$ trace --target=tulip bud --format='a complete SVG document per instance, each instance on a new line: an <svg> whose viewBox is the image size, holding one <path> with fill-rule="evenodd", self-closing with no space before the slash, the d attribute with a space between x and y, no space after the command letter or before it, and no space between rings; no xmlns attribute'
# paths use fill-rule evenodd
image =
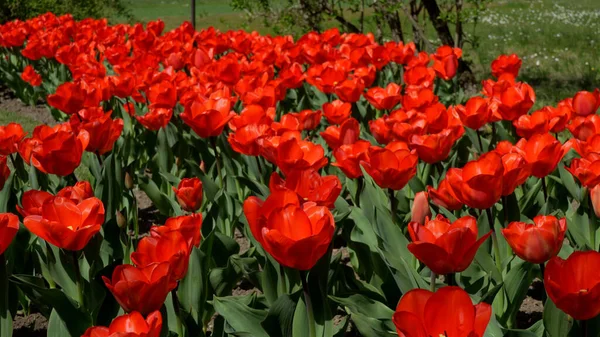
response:
<svg viewBox="0 0 600 337"><path fill-rule="evenodd" d="M130 172L126 172L124 182L125 183L125 187L129 190L133 189L134 187L134 182L132 176L128 173Z"/></svg>
<svg viewBox="0 0 600 337"><path fill-rule="evenodd" d="M120 211L116 211L116 216L117 224L119 228L124 228L127 226L127 222L126 218Z"/></svg>
<svg viewBox="0 0 600 337"><path fill-rule="evenodd" d="M200 170L204 173L206 173L205 166L205 165L204 161L201 161L199 165Z"/></svg>
<svg viewBox="0 0 600 337"><path fill-rule="evenodd" d="M175 157L176 165L177 167L181 167L182 163L182 161L181 157Z"/></svg>
<svg viewBox="0 0 600 337"><path fill-rule="evenodd" d="M592 202L593 210L596 216L600 218L600 185L597 185L591 189L590 190L590 197Z"/></svg>
<svg viewBox="0 0 600 337"><path fill-rule="evenodd" d="M429 205L427 192L423 191L416 193L413 204L411 210L411 222L416 222L423 225L426 218L431 217L432 214Z"/></svg>

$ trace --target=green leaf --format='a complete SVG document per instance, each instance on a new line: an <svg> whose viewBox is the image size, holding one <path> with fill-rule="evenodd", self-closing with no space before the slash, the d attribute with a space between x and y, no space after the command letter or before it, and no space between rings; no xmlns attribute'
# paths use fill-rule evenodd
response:
<svg viewBox="0 0 600 337"><path fill-rule="evenodd" d="M293 324L293 320L300 292L290 295L287 294L279 297L271 306L266 318L261 324L270 337L286 337L292 335Z"/></svg>
<svg viewBox="0 0 600 337"><path fill-rule="evenodd" d="M514 319L527 293L529 287L533 280L534 274L532 272L534 264L529 263L518 259L514 266L512 264L510 271L504 276L504 294L506 297L505 308L494 308L497 313L502 313L502 315L500 323L505 324ZM495 297L498 301L502 293ZM494 305L498 302L494 301Z"/></svg>
<svg viewBox="0 0 600 337"><path fill-rule="evenodd" d="M394 329L392 330L383 322L377 319L358 313L351 313L351 319L355 326L362 336L367 337L391 337L395 335Z"/></svg>
<svg viewBox="0 0 600 337"><path fill-rule="evenodd" d="M543 323L548 337L566 337L571 329L571 322L568 315L561 310L557 308L551 299L547 299L544 305L543 319Z"/></svg>
<svg viewBox="0 0 600 337"><path fill-rule="evenodd" d="M229 296L231 297L215 297L213 303L216 312L223 316L232 329L229 333L233 334L235 336L269 337L268 333L261 327L261 322L264 321L268 314L265 310L260 310L252 308L243 303L244 298Z"/></svg>
<svg viewBox="0 0 600 337"><path fill-rule="evenodd" d="M0 192L0 213L6 213L8 210L8 204L10 197L11 199L12 192L12 188L14 180L15 172L11 172L7 180L6 180L3 188Z"/></svg>
<svg viewBox="0 0 600 337"><path fill-rule="evenodd" d="M180 283L178 289L178 295L182 308L191 315L197 324L201 324L199 314L202 310L202 301L201 303L204 280L203 275L202 265L205 255L200 249L193 247L190 257L187 274Z"/></svg>
<svg viewBox="0 0 600 337"><path fill-rule="evenodd" d="M161 192L159 188L154 181L145 176L139 176L139 186L146 194L150 198L153 203L163 215L170 215L173 210L168 196Z"/></svg>
<svg viewBox="0 0 600 337"><path fill-rule="evenodd" d="M0 337L11 337L13 329L13 322L12 317L10 312L9 299L9 293L8 272L6 266L6 261L4 255L0 253Z"/></svg>
<svg viewBox="0 0 600 337"><path fill-rule="evenodd" d="M351 312L363 314L376 319L391 319L394 311L382 303L369 298L363 295L359 294L354 294L344 298L341 297L329 296L335 302L351 311Z"/></svg>

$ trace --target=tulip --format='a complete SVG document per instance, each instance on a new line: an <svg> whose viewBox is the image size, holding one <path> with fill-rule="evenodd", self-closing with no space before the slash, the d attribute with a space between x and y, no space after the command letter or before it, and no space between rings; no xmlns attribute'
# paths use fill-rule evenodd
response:
<svg viewBox="0 0 600 337"><path fill-rule="evenodd" d="M123 336L132 337L159 337L162 326L162 317L159 311L156 311L148 315L146 319L138 312L135 311L130 314L126 314L115 318L109 327L98 326L87 329L85 333L80 337L119 337Z"/></svg>
<svg viewBox="0 0 600 337"><path fill-rule="evenodd" d="M123 119L111 119L111 111L104 113L101 108L90 108L83 109L71 116L70 122L71 126L74 131L84 130L88 132L90 136L88 144L85 150L94 153L101 155L111 151L115 143L120 136L124 126Z"/></svg>
<svg viewBox="0 0 600 337"><path fill-rule="evenodd" d="M502 194L503 178L504 170L501 156L494 152L488 152L477 159L466 164L462 169L452 168L446 173L446 178L452 191L460 201L470 207L480 209L487 209L494 205L500 198Z"/></svg>
<svg viewBox="0 0 600 337"><path fill-rule="evenodd" d="M576 251L565 260L557 256L550 259L546 266L544 277L544 285L547 293L550 298L558 308L577 320L588 320L600 315L600 276L598 273L600 266L600 253L593 251Z"/></svg>
<svg viewBox="0 0 600 337"><path fill-rule="evenodd" d="M427 192L432 201L437 205L445 208L451 211L458 210L462 208L463 204L454 193L447 179L443 179L439 184L437 190L430 186L427 187Z"/></svg>
<svg viewBox="0 0 600 337"><path fill-rule="evenodd" d="M388 188L394 190L401 190L416 173L418 158L416 154L409 150L406 144L401 142L391 142L384 148L373 146L369 148L367 157L361 163L365 170L381 188Z"/></svg>
<svg viewBox="0 0 600 337"><path fill-rule="evenodd" d="M501 55L496 58L491 64L492 71L492 75L498 78L505 74L510 74L513 78L517 77L522 64L522 60L515 54L509 55Z"/></svg>
<svg viewBox="0 0 600 337"><path fill-rule="evenodd" d="M112 293L116 300L126 312L139 311L142 315L146 315L161 308L169 292L177 287L177 283L171 277L170 262L163 262L161 263L154 263L144 267L137 267L130 265L118 265L113 272L112 279L103 276L102 278L108 290Z"/></svg>
<svg viewBox="0 0 600 337"><path fill-rule="evenodd" d="M86 90L76 83L70 82L61 83L56 89L56 93L48 95L47 100L47 104L69 115L76 113L80 110L85 107L86 95Z"/></svg>
<svg viewBox="0 0 600 337"><path fill-rule="evenodd" d="M136 120L146 128L153 131L157 131L162 128L166 127L171 119L173 114L173 109L163 108L156 108L150 107L148 113L142 116L135 116Z"/></svg>
<svg viewBox="0 0 600 337"><path fill-rule="evenodd" d="M499 113L504 120L512 121L525 114L529 111L534 104L536 99L534 90L526 83L516 83L516 84L508 86L501 92L498 99L499 103L498 108Z"/></svg>
<svg viewBox="0 0 600 337"><path fill-rule="evenodd" d="M583 186L587 187L592 188L599 184L600 184L600 154L592 153L586 157L582 158L576 158L572 160L570 167L567 167L567 170L575 177L580 181Z"/></svg>
<svg viewBox="0 0 600 337"><path fill-rule="evenodd" d="M436 72L437 76L447 81L454 77L456 75L458 68L458 60L462 55L462 50L459 48L453 48L449 46L442 46L437 49L436 53L431 56L434 62L433 68Z"/></svg>
<svg viewBox="0 0 600 337"><path fill-rule="evenodd" d="M523 151L523 155L527 161L531 166L532 175L538 178L543 178L553 172L566 152L566 148L553 136L547 133L545 134L537 134L528 140L522 139L515 145Z"/></svg>
<svg viewBox="0 0 600 337"><path fill-rule="evenodd" d="M30 190L23 193L21 200L21 206L17 205L16 206L17 211L24 217L31 215L42 215L42 206L45 201L53 197L50 193L43 191L34 190Z"/></svg>
<svg viewBox="0 0 600 337"><path fill-rule="evenodd" d="M434 293L423 289L415 289L408 292L400 299L392 319L397 329L397 334L401 337L476 337L483 337L488 324L491 318L492 310L491 306L486 303L473 304L467 292L458 287L443 287Z"/></svg>
<svg viewBox="0 0 600 337"><path fill-rule="evenodd" d="M428 195L426 191L422 191L417 193L416 192L411 210L411 222L415 222L422 225L424 224L425 220L431 217L431 211L429 206Z"/></svg>
<svg viewBox="0 0 600 337"><path fill-rule="evenodd" d="M594 213L599 219L600 217L600 185L595 186L589 190L589 195Z"/></svg>
<svg viewBox="0 0 600 337"><path fill-rule="evenodd" d="M0 190L2 190L3 189L6 182L10 176L10 170L7 164L7 157L3 156L0 156Z"/></svg>
<svg viewBox="0 0 600 337"><path fill-rule="evenodd" d="M537 134L545 134L549 132L550 128L549 124L550 116L545 110L539 110L530 115L522 115L512 122L516 130L518 136L528 139Z"/></svg>
<svg viewBox="0 0 600 337"><path fill-rule="evenodd" d="M433 87L436 76L436 72L433 68L422 65L423 66L408 67L404 73L404 82L407 84L406 89L414 90L425 89L429 89Z"/></svg>
<svg viewBox="0 0 600 337"><path fill-rule="evenodd" d="M445 160L448 156L456 139L452 129L446 129L439 133L424 135L413 135L410 139L410 148L415 149L419 159L430 164L434 164Z"/></svg>
<svg viewBox="0 0 600 337"><path fill-rule="evenodd" d="M330 148L334 150L338 148L343 145L349 145L354 143L359 140L360 132L360 128L359 124L357 120L353 118L349 118L344 121L340 126L329 126L325 131L320 133L320 134Z"/></svg>
<svg viewBox="0 0 600 337"><path fill-rule="evenodd" d="M363 93L365 86L361 80L357 78L348 79L341 82L335 86L335 93L341 101L351 103L357 102L360 98Z"/></svg>
<svg viewBox="0 0 600 337"><path fill-rule="evenodd" d="M566 126L573 136L579 140L585 141L597 134L600 133L600 116L595 114L594 114L583 117L578 116L573 118L570 124Z"/></svg>
<svg viewBox="0 0 600 337"><path fill-rule="evenodd" d="M368 141L358 140L356 143L348 145L343 145L333 151L336 162L331 165L338 167L348 178L353 179L360 177L363 175L360 165L361 161L365 160L369 149L371 145Z"/></svg>
<svg viewBox="0 0 600 337"><path fill-rule="evenodd" d="M176 89L173 84L168 81L162 81L152 85L147 92L147 96L150 103L151 108L156 109L162 108L163 109L170 109L174 108L177 103L177 93Z"/></svg>
<svg viewBox="0 0 600 337"><path fill-rule="evenodd" d="M179 204L183 210L190 212L195 212L201 207L203 194L203 188L201 180L198 178L185 178L180 181L177 188L173 187L173 190L175 194Z"/></svg>
<svg viewBox="0 0 600 337"><path fill-rule="evenodd" d="M250 229L254 237L273 258L282 265L303 271L310 270L327 251L333 237L335 226L333 217L327 207L319 206L311 202L301 203L296 193L289 190L276 190L264 201L254 197L250 197L244 202L243 207Z"/></svg>
<svg viewBox="0 0 600 337"><path fill-rule="evenodd" d="M21 125L16 123L10 123L4 126L0 126L0 156L7 156L17 152L19 142L25 137L25 133Z"/></svg>
<svg viewBox="0 0 600 337"><path fill-rule="evenodd" d="M571 119L571 110L568 108L559 104L559 106L555 108L551 107L546 107L542 109L547 111L550 117L549 123L550 131L555 133L562 132L566 128L567 124Z"/></svg>
<svg viewBox="0 0 600 337"><path fill-rule="evenodd" d="M58 197L63 197L71 200L76 204L80 204L83 200L94 197L94 194L92 190L91 184L87 181L81 181L72 186L68 186L59 191L56 195Z"/></svg>
<svg viewBox="0 0 600 337"><path fill-rule="evenodd" d="M391 82L385 88L375 87L369 89L364 95L364 96L375 109L380 110L391 110L401 101L402 97L401 92L401 88L398 84Z"/></svg>
<svg viewBox="0 0 600 337"><path fill-rule="evenodd" d="M573 98L572 104L574 113L578 116L586 116L590 115L595 114L600 106L600 89L596 89L593 93L586 91L581 91L576 94Z"/></svg>
<svg viewBox="0 0 600 337"><path fill-rule="evenodd" d="M167 220L163 226L152 226L151 231L153 235L165 235L169 232L179 232L186 240L189 246L199 247L201 239L202 214L197 213L185 216L180 216L167 219Z"/></svg>
<svg viewBox="0 0 600 337"><path fill-rule="evenodd" d="M548 216L538 215L533 220L534 224L527 224L523 222L512 222L505 228L501 230L508 243L517 256L528 262L536 264L544 263L558 254L562 246L567 228L566 219L558 219L553 216Z"/></svg>
<svg viewBox="0 0 600 337"><path fill-rule="evenodd" d="M77 251L83 249L94 235L99 232L104 221L105 212L102 202L96 198L89 198L76 205L72 200L61 197L51 197L44 202L41 208L41 215L29 215L22 221L27 229L49 243L66 250Z"/></svg>
<svg viewBox="0 0 600 337"><path fill-rule="evenodd" d="M350 117L352 105L349 103L344 102L340 100L333 100L335 101L325 103L322 108L326 119L328 123L333 124L340 124L348 118Z"/></svg>
<svg viewBox="0 0 600 337"><path fill-rule="evenodd" d="M11 213L0 213L0 257L10 245L13 239L16 235L19 229L19 220L17 216ZM4 263L4 261L0 261L0 263Z"/></svg>
<svg viewBox="0 0 600 337"><path fill-rule="evenodd" d="M187 272L190 252L190 247L182 234L176 231L171 231L159 234L153 231L153 235L142 238L139 242L136 251L131 254L131 260L138 268L143 268L155 263L169 262L170 266L171 281L177 281L182 280Z"/></svg>
<svg viewBox="0 0 600 337"><path fill-rule="evenodd" d="M269 124L249 124L240 128L229 134L228 141L234 151L250 156L257 156L260 152L259 140L265 137L272 135L272 130Z"/></svg>
<svg viewBox="0 0 600 337"><path fill-rule="evenodd" d="M501 156L504 170L502 181L502 196L507 196L513 193L516 188L524 183L531 176L531 167L520 153L508 153Z"/></svg>
<svg viewBox="0 0 600 337"><path fill-rule="evenodd" d="M323 167L327 164L328 160L324 155L324 150L322 146L308 141L300 140L296 138L292 138L282 141L277 148L275 161L277 165L285 175L294 170L304 170L312 168L312 169L317 170Z"/></svg>
<svg viewBox="0 0 600 337"><path fill-rule="evenodd" d="M287 175L284 181L276 172L272 173L269 186L272 191L278 189L288 189L296 192L304 200L313 202L320 206L325 206L329 208L333 208L335 202L341 193L342 187L341 183L338 177L333 175L327 176L322 176L315 170L310 169L301 171L296 170Z"/></svg>
<svg viewBox="0 0 600 337"><path fill-rule="evenodd" d="M40 86L42 82L42 78L35 70L31 65L27 65L21 74L21 79L29 84L34 87Z"/></svg>
<svg viewBox="0 0 600 337"><path fill-rule="evenodd" d="M449 220L438 214L435 219L426 221L424 226L414 222L409 223L408 227L409 233L413 242L408 245L408 248L415 257L423 263L436 274L448 274L464 271L471 263L478 249L491 234L491 231L478 239L478 231L477 222L475 218L471 216L467 216L460 218L451 224Z"/></svg>
<svg viewBox="0 0 600 337"><path fill-rule="evenodd" d="M199 136L202 138L214 137L221 134L225 126L235 115L231 108L231 101L229 96L229 90L222 92L216 92L209 98L205 100L199 99L193 101L185 107L185 111L180 116L183 121Z"/></svg>
<svg viewBox="0 0 600 337"><path fill-rule="evenodd" d="M477 130L490 121L491 115L496 108L496 104L487 99L476 96L468 100L465 106L460 105L455 107L455 109L461 120L464 125L474 130Z"/></svg>

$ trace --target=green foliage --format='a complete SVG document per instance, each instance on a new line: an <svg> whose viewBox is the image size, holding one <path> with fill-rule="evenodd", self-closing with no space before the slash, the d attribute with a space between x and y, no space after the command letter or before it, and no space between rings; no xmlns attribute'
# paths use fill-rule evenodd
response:
<svg viewBox="0 0 600 337"><path fill-rule="evenodd" d="M59 15L68 13L79 19L91 17L96 18L109 17L116 14L129 20L134 20L133 15L126 2L122 0L0 0L0 23L18 19L22 20L32 18L40 15L49 12Z"/></svg>

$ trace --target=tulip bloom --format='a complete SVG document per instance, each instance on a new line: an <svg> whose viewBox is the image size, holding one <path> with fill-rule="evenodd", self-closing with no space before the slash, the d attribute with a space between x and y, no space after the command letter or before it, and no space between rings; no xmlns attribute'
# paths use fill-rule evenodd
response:
<svg viewBox="0 0 600 337"><path fill-rule="evenodd" d="M442 46L437 49L435 54L431 55L432 59L434 62L433 68L437 76L447 81L454 77L456 75L458 68L458 60L462 55L462 50L459 48L453 48L449 46Z"/></svg>
<svg viewBox="0 0 600 337"><path fill-rule="evenodd" d="M502 181L502 196L507 196L513 193L516 188L524 183L531 176L531 167L520 153L508 153L501 156L504 170Z"/></svg>
<svg viewBox="0 0 600 337"><path fill-rule="evenodd" d="M84 248L92 237L99 232L104 221L105 211L102 202L96 198L89 198L77 204L70 200L62 197L51 197L42 204L41 211L41 215L30 215L24 218L23 224L33 233L51 244L63 249L74 251L78 251Z"/></svg>
<svg viewBox="0 0 600 337"><path fill-rule="evenodd" d="M348 145L343 145L333 151L333 154L336 160L332 165L337 167L349 178L353 179L364 176L360 167L360 161L365 160L369 149L371 145L368 141L358 140L356 143Z"/></svg>
<svg viewBox="0 0 600 337"><path fill-rule="evenodd" d="M517 256L528 262L538 264L546 262L551 258L557 255L562 246L567 228L566 219L558 219L552 215L547 216L539 215L533 219L534 224L527 224L523 222L512 222L505 228L501 230L508 243Z"/></svg>
<svg viewBox="0 0 600 337"><path fill-rule="evenodd" d="M47 104L69 115L76 113L85 107L87 91L78 84L71 82L66 82L61 84L56 88L56 92L47 96Z"/></svg>
<svg viewBox="0 0 600 337"><path fill-rule="evenodd" d="M476 96L469 99L465 105L466 106L459 105L455 107L455 109L462 123L466 126L474 130L478 130L484 125L489 122L493 111L497 108L496 104L485 98Z"/></svg>
<svg viewBox="0 0 600 337"><path fill-rule="evenodd" d="M135 116L136 120L146 128L153 131L158 131L158 130L167 126L171 119L173 114L173 109L163 108L154 108L150 107L148 113L142 116Z"/></svg>
<svg viewBox="0 0 600 337"><path fill-rule="evenodd" d="M118 337L122 336L133 337L159 337L162 326L162 317L159 311L156 311L148 315L146 319L138 312L133 312L130 314L126 314L115 318L108 328L100 326L90 328L80 337Z"/></svg>
<svg viewBox="0 0 600 337"><path fill-rule="evenodd" d="M439 133L423 135L413 135L410 139L410 147L416 150L419 159L427 163L434 164L444 160L447 158L455 141L454 131L451 129L446 129Z"/></svg>
<svg viewBox="0 0 600 337"><path fill-rule="evenodd" d="M177 103L177 93L176 89L173 84L167 81L162 81L152 85L149 89L147 93L147 97L150 102L151 107L155 109L158 108L170 109L174 108Z"/></svg>
<svg viewBox="0 0 600 337"><path fill-rule="evenodd" d="M249 124L240 128L229 134L228 141L234 151L250 156L257 156L260 152L260 146L258 141L263 138L272 135L273 133L270 125L264 124Z"/></svg>
<svg viewBox="0 0 600 337"><path fill-rule="evenodd" d="M333 124L340 124L348 118L350 117L351 113L352 104L344 102L340 100L333 100L335 101L325 103L322 108L326 119L328 123Z"/></svg>
<svg viewBox="0 0 600 337"><path fill-rule="evenodd" d="M21 74L21 79L29 84L34 87L40 86L42 82L42 78L35 70L31 65L27 65Z"/></svg>
<svg viewBox="0 0 600 337"><path fill-rule="evenodd" d="M276 173L272 173L269 186L272 191L278 189L288 189L296 192L299 196L305 200L314 202L320 206L325 206L329 208L333 208L334 204L341 192L342 186L338 177L333 175L327 176L321 176L316 170L308 169L309 170L298 171L296 170L287 175L285 181Z"/></svg>
<svg viewBox="0 0 600 337"><path fill-rule="evenodd" d="M94 197L94 194L92 190L91 184L87 181L81 181L72 186L68 186L59 191L56 195L58 197L63 197L71 200L76 204L80 204L83 200Z"/></svg>
<svg viewBox="0 0 600 337"><path fill-rule="evenodd" d="M34 166L39 170L44 173L54 174L62 176L66 176L72 173L80 164L83 153L89 142L89 133L82 129L78 133L72 132L70 126L62 125L51 127L44 125L36 127L33 133L33 138L27 140L20 145L25 149L19 152L24 156L24 160Z"/></svg>
<svg viewBox="0 0 600 337"><path fill-rule="evenodd" d="M185 216L180 216L167 219L163 226L152 226L151 229L152 235L165 235L169 232L179 232L186 240L189 246L199 247L201 239L202 214L197 213Z"/></svg>
<svg viewBox="0 0 600 337"><path fill-rule="evenodd" d="M590 188L592 188L599 184L600 184L600 154L592 153L586 157L582 158L576 158L572 160L570 167L567 167L567 170L575 177L580 181L583 186Z"/></svg>
<svg viewBox="0 0 600 337"><path fill-rule="evenodd" d="M391 142L384 148L373 146L369 148L367 160L363 160L361 163L365 170L381 188L389 188L395 190L401 190L416 173L418 157L414 152L410 151L405 143L399 142Z"/></svg>
<svg viewBox="0 0 600 337"><path fill-rule="evenodd" d="M76 131L83 129L89 133L90 137L88 144L85 150L89 152L96 153L101 155L111 151L115 143L120 136L123 130L124 124L122 119L111 119L111 111L105 113L101 108L90 108L83 109L71 116L70 123L73 130Z"/></svg>
<svg viewBox="0 0 600 337"><path fill-rule="evenodd" d="M544 278L544 285L548 295L558 308L577 320L586 320L594 318L600 314L600 275L597 273L600 268L600 253L593 251L576 251L565 260L557 256L554 257L547 263Z"/></svg>
<svg viewBox="0 0 600 337"><path fill-rule="evenodd" d="M578 116L586 116L590 115L595 114L600 106L600 89L596 89L593 93L586 91L581 91L576 94L573 98L572 104L574 113Z"/></svg>
<svg viewBox="0 0 600 337"><path fill-rule="evenodd" d="M531 138L534 134L545 134L549 132L550 128L549 124L550 116L545 110L539 110L529 115L522 115L512 122L516 130L518 136L527 139Z"/></svg>
<svg viewBox="0 0 600 337"><path fill-rule="evenodd" d="M464 205L453 192L451 187L447 179L443 179L439 184L436 190L430 186L427 187L427 192L432 201L437 205L445 208L448 210L452 211L461 209Z"/></svg>
<svg viewBox="0 0 600 337"><path fill-rule="evenodd" d="M360 98L363 93L365 86L362 80L358 78L351 78L353 79L348 79L341 82L335 86L335 93L341 101L351 103L357 102Z"/></svg>
<svg viewBox="0 0 600 337"><path fill-rule="evenodd" d="M177 283L171 276L170 262L163 262L161 263L154 263L144 267L137 267L130 265L120 265L115 268L112 275L112 279L103 276L103 281L116 300L126 312L139 311L143 316L161 308L169 292L177 287Z"/></svg>
<svg viewBox="0 0 600 337"><path fill-rule="evenodd" d="M216 93L206 100L198 99L193 101L186 107L184 112L180 116L183 121L199 136L202 138L214 137L221 134L226 124L236 115L231 108L231 100L228 96L230 92L226 91L222 93Z"/></svg>
<svg viewBox="0 0 600 337"><path fill-rule="evenodd" d="M1 213L0 216L0 257L10 245L13 239L16 235L19 229L19 220L17 216L11 213Z"/></svg>
<svg viewBox="0 0 600 337"><path fill-rule="evenodd" d="M7 156L17 152L19 142L24 138L26 134L23 129L21 125L16 123L10 123L4 126L0 126L0 156Z"/></svg>
<svg viewBox="0 0 600 337"><path fill-rule="evenodd" d="M477 159L466 164L462 169L454 168L449 169L446 175L446 179L451 187L452 191L460 201L470 207L480 209L487 209L494 205L500 198L502 194L503 180L504 169L501 156L494 152L488 152Z"/></svg>
<svg viewBox="0 0 600 337"><path fill-rule="evenodd" d="M320 134L330 148L334 150L338 148L343 145L347 145L352 144L359 140L360 132L360 128L359 124L357 120L353 118L349 118L344 121L340 126L330 126L324 131L320 133Z"/></svg>
<svg viewBox="0 0 600 337"><path fill-rule="evenodd" d="M141 268L146 267L154 263L168 262L170 265L170 273L173 281L178 281L182 279L187 272L190 252L190 247L182 234L176 231L172 231L159 234L153 231L153 235L142 238L138 244L136 251L131 254L131 260L136 266Z"/></svg>
<svg viewBox="0 0 600 337"><path fill-rule="evenodd" d="M492 73L494 77L498 78L505 74L510 74L513 78L517 77L522 64L522 60L515 54L509 55L500 55L491 63Z"/></svg>
<svg viewBox="0 0 600 337"><path fill-rule="evenodd" d="M475 218L471 216L467 216L457 219L452 225L449 220L439 214L436 218L425 222L423 226L415 222L409 223L408 227L409 233L413 242L408 245L408 249L423 263L430 269L437 274L446 274L460 272L464 271L471 263L478 249L485 240L491 235L491 231L478 239L478 231L477 222Z"/></svg>
<svg viewBox="0 0 600 337"><path fill-rule="evenodd" d="M317 170L323 167L327 164L328 160L324 155L324 150L322 146L309 141L299 140L296 138L291 138L280 143L276 150L276 164L285 175L294 170L304 170L312 168L312 169Z"/></svg>
<svg viewBox="0 0 600 337"><path fill-rule="evenodd" d="M554 171L566 152L566 148L553 136L547 133L545 134L537 134L528 140L522 139L515 145L523 151L523 155L527 161L531 166L532 175L538 178L543 178Z"/></svg>
<svg viewBox="0 0 600 337"><path fill-rule="evenodd" d="M21 200L21 205L23 206L16 205L17 211L24 217L32 215L42 215L42 206L45 201L53 197L50 193L43 191L34 190L30 190L23 193Z"/></svg>
<svg viewBox="0 0 600 337"><path fill-rule="evenodd" d="M491 318L492 310L491 306L486 303L473 304L467 292L458 287L442 287L435 293L422 289L415 289L408 292L400 299L392 319L397 329L397 334L401 337L483 337L488 324Z"/></svg>
<svg viewBox="0 0 600 337"><path fill-rule="evenodd" d="M375 109L380 110L390 110L394 108L402 99L401 88L398 84L391 82L385 88L375 87L369 89L364 95L364 96Z"/></svg>
<svg viewBox="0 0 600 337"><path fill-rule="evenodd" d="M182 209L189 212L194 212L198 210L202 204L203 190L202 181L198 178L183 178L180 182L177 188L173 187L176 197Z"/></svg>
<svg viewBox="0 0 600 337"><path fill-rule="evenodd" d="M518 117L527 113L535 103L536 98L534 90L527 83L516 83L516 84L505 87L501 92L498 98L499 103L498 107L498 111L503 120L513 121L518 118Z"/></svg>
<svg viewBox="0 0 600 337"><path fill-rule="evenodd" d="M333 237L335 226L333 217L327 207L319 206L311 202L301 204L297 194L289 190L276 190L264 201L254 197L249 197L244 203L243 207L249 226L254 237L261 245L276 261L285 266L300 270L310 270L327 251Z"/></svg>

